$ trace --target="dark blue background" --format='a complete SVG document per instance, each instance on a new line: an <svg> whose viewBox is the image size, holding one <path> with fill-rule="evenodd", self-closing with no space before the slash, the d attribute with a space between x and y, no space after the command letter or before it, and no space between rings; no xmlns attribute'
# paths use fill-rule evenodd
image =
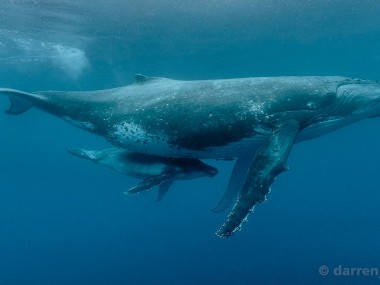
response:
<svg viewBox="0 0 380 285"><path fill-rule="evenodd" d="M0 115L0 155L1 161L0 184L0 284L359 284L380 284L377 277L352 277L320 276L318 270L321 265L352 267L380 267L379 148L379 119L361 122L324 137L295 146L289 160L291 170L277 179L268 198L269 202L258 206L241 232L232 238L222 241L213 234L227 215L210 212L226 188L232 163L208 161L221 170L217 177L176 183L161 203L155 203L156 190L133 197L126 197L121 192L138 181L66 154L65 147L100 149L109 146L104 140L84 132L35 109L19 116ZM110 88L132 83L134 73L183 79L200 79L287 75L342 75L373 79L380 79L380 3L376 1L165 1L75 1L37 1L3 1L0 10L0 86L32 91L49 89L82 90ZM0 109L6 109L8 105L6 98L0 98Z"/></svg>

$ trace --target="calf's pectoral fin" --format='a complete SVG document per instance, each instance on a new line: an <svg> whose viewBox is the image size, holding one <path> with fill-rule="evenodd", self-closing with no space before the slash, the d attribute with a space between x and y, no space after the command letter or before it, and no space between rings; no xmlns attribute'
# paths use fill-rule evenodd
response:
<svg viewBox="0 0 380 285"><path fill-rule="evenodd" d="M239 196L233 208L226 221L216 234L220 237L227 237L232 235L241 228L242 223L246 222L247 217L252 210L255 204L263 202L267 193L269 192L270 187L277 175L286 170L286 162L299 130L299 123L295 120L291 119L281 123L268 140L257 152L252 161L248 170L247 175Z"/></svg>
<svg viewBox="0 0 380 285"><path fill-rule="evenodd" d="M171 180L167 180L161 183L159 188L158 193L156 200L158 202L162 200L164 196L169 190L172 184L173 184L173 180L169 179Z"/></svg>
<svg viewBox="0 0 380 285"><path fill-rule="evenodd" d="M136 186L132 187L125 192L123 193L128 194L136 194L143 191L148 190L153 187L160 184L169 179L173 178L173 174L169 173L164 173L146 178Z"/></svg>

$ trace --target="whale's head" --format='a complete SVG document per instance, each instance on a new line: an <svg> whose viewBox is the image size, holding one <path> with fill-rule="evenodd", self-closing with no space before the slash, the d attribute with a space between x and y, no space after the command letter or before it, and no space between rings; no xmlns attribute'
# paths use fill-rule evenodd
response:
<svg viewBox="0 0 380 285"><path fill-rule="evenodd" d="M312 120L310 124L303 129L298 137L299 141L311 139L333 131L357 121L368 118L380 117L380 82L367 80L353 79L348 79L344 81L337 87L334 98L327 108L323 108L317 115L316 119Z"/></svg>
<svg viewBox="0 0 380 285"><path fill-rule="evenodd" d="M337 100L335 106L333 107L337 113L341 113L341 115L345 115L352 116L353 120L358 120L367 118L371 118L380 116L380 81L360 80L352 80L352 83L341 85L337 90Z"/></svg>

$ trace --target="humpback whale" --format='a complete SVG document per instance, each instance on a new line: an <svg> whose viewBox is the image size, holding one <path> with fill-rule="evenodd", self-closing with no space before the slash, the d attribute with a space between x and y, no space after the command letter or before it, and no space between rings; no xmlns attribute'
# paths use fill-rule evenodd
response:
<svg viewBox="0 0 380 285"><path fill-rule="evenodd" d="M111 148L99 151L69 148L66 150L71 154L94 162L98 164L106 166L123 174L137 178L144 179L139 184L129 189L123 193L130 194L135 194L153 187L159 185L157 201L161 200L175 180L187 180L205 176L213 177L218 173L217 169L197 159L176 158L162 157L128 151L120 148Z"/></svg>
<svg viewBox="0 0 380 285"><path fill-rule="evenodd" d="M216 80L182 81L141 75L136 75L136 82L130 85L113 89L81 92L69 92L47 91L29 93L10 89L0 89L0 93L7 95L11 101L7 114L20 114L33 107L57 116L79 127L103 137L116 146L135 152L164 157L199 159L237 159L226 193L214 211L223 211L234 200L234 205L227 219L216 234L221 237L227 237L239 230L256 204L264 201L276 177L282 172L289 169L286 162L294 143L320 136L360 120L380 116L380 82L336 76L274 77L265 77Z"/></svg>

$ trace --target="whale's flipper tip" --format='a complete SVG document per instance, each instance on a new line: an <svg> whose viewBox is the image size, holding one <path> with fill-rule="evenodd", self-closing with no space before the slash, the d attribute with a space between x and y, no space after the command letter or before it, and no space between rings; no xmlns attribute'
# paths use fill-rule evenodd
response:
<svg viewBox="0 0 380 285"><path fill-rule="evenodd" d="M227 238L232 236L237 232L241 231L242 225L248 221L248 216L254 209L255 203L253 203L248 211L246 212L244 217L238 217L237 213L232 211L228 217L228 219L222 226L215 234L220 238Z"/></svg>

